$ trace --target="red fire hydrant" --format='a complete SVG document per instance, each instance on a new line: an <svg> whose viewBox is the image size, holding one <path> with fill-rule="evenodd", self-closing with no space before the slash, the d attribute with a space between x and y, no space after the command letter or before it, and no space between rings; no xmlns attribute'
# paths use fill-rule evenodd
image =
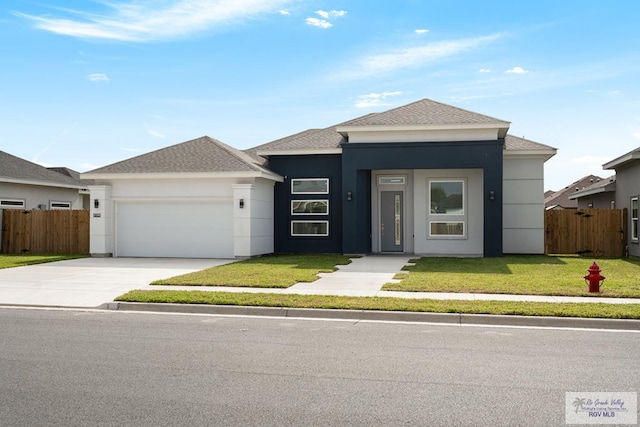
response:
<svg viewBox="0 0 640 427"><path fill-rule="evenodd" d="M587 282L589 286L589 292L598 293L600 292L600 287L605 278L604 276L600 275L601 270L600 269L596 262L593 262L591 266L588 269L589 275L584 276L585 282Z"/></svg>

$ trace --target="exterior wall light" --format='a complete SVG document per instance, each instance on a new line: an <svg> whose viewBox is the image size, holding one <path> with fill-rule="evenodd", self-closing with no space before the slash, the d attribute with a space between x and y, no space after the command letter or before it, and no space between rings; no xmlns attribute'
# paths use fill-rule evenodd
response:
<svg viewBox="0 0 640 427"><path fill-rule="evenodd" d="M495 201L495 192L494 190L490 190L489 193L489 199L493 201L494 199Z"/></svg>
<svg viewBox="0 0 640 427"><path fill-rule="evenodd" d="M99 199L94 199L94 208L97 209L99 208Z"/></svg>
<svg viewBox="0 0 640 427"><path fill-rule="evenodd" d="M239 199L239 208L242 209L244 208L244 199Z"/></svg>
<svg viewBox="0 0 640 427"><path fill-rule="evenodd" d="M353 196L351 191L348 191L347 194L347 201L351 201Z"/></svg>

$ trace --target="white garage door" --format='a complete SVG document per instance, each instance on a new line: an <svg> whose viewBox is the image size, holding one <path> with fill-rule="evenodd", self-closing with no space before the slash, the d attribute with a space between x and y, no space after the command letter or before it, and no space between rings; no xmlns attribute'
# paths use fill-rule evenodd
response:
<svg viewBox="0 0 640 427"><path fill-rule="evenodd" d="M149 257L217 258L233 258L233 218L232 203L127 203L121 202L116 205L116 256Z"/></svg>

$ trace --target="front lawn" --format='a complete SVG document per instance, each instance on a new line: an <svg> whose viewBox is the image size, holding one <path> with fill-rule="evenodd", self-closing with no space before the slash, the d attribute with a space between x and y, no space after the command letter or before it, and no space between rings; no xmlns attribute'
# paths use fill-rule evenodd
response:
<svg viewBox="0 0 640 427"><path fill-rule="evenodd" d="M335 266L349 264L350 260L348 256L336 254L311 254L307 255L272 255L249 259L153 282L152 285L220 286L272 288L287 288L299 282L312 282L318 278L317 274L323 272L332 272L336 270Z"/></svg>
<svg viewBox="0 0 640 427"><path fill-rule="evenodd" d="M567 256L524 256L506 256L498 258L421 258L413 261L416 265L403 268L409 274L398 274L395 279L402 279L400 283L386 284L383 289L389 291L445 292L571 296L640 297L640 260L620 259L596 259ZM583 277L588 274L587 270L593 261L597 262L606 278L599 294L589 293Z"/></svg>
<svg viewBox="0 0 640 427"><path fill-rule="evenodd" d="M358 297L286 294L216 292L200 291L160 291L133 290L115 299L117 301L157 303L201 304L301 308L309 308L422 312L509 315L570 317L629 319L640 319L640 305L636 304L574 303L550 303L530 302L443 300L376 297Z"/></svg>
<svg viewBox="0 0 640 427"><path fill-rule="evenodd" d="M0 269L24 266L28 265L52 262L86 257L86 255L55 255L57 254L49 255L13 255L8 254L4 255L0 255Z"/></svg>

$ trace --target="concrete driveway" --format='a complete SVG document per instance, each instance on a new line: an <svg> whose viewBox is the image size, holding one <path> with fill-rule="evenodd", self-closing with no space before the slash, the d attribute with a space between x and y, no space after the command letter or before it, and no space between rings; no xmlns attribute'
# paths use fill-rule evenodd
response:
<svg viewBox="0 0 640 427"><path fill-rule="evenodd" d="M130 290L143 287L153 281L232 262L234 260L206 259L126 258L84 258L15 268L0 269L0 304L9 304L76 307L95 307L107 302L111 302L116 297Z"/></svg>

